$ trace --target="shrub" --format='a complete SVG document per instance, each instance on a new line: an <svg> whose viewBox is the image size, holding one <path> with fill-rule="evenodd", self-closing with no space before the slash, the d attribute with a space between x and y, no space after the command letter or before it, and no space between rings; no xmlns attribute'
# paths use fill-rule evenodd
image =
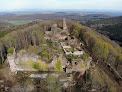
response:
<svg viewBox="0 0 122 92"><path fill-rule="evenodd" d="M4 37L8 32L0 32L0 38Z"/></svg>
<svg viewBox="0 0 122 92"><path fill-rule="evenodd" d="M55 69L59 71L61 71L62 67L62 64L60 59L58 59L55 63Z"/></svg>
<svg viewBox="0 0 122 92"><path fill-rule="evenodd" d="M14 47L10 47L7 52L9 53L13 53L14 51Z"/></svg>
<svg viewBox="0 0 122 92"><path fill-rule="evenodd" d="M39 63L34 63L33 68L37 70L39 70Z"/></svg>
<svg viewBox="0 0 122 92"><path fill-rule="evenodd" d="M48 64L47 64L44 62L40 60L38 60L34 65L33 63L33 68L39 70L44 70L48 68Z"/></svg>

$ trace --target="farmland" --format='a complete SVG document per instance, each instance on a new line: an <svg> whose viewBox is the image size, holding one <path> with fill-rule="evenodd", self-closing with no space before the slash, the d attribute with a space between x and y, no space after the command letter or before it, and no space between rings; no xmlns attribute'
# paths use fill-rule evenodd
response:
<svg viewBox="0 0 122 92"><path fill-rule="evenodd" d="M33 21L31 20L11 20L7 21L7 22L14 25L20 25L27 24Z"/></svg>

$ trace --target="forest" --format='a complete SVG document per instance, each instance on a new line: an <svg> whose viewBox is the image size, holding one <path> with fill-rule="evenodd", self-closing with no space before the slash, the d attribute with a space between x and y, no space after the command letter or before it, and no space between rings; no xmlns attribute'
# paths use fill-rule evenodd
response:
<svg viewBox="0 0 122 92"><path fill-rule="evenodd" d="M103 19L95 20L88 20L87 22L83 23L83 22L80 23L84 25L92 28L98 32L103 34L110 38L111 40L115 40L117 42L121 45L122 45L121 41L122 42L121 38L122 40L122 35L121 37L122 33L122 16L118 17L116 17Z"/></svg>

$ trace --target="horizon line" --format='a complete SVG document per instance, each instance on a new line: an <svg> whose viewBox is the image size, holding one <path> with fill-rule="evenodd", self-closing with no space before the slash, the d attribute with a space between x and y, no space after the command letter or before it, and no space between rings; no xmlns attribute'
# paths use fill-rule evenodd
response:
<svg viewBox="0 0 122 92"><path fill-rule="evenodd" d="M52 12L56 12L54 11L59 12L57 11L61 12L60 11L64 12L68 11L66 12L70 11L68 12L72 11L76 12L74 11L79 12L77 11L81 12L79 11L88 12L93 12L91 11L96 12L117 12L122 13L122 10L114 9L9 9L11 10L7 9L5 10L0 10L0 12L26 12L24 11L29 12L31 11L32 12L36 11L35 12L37 11L41 11L45 12L43 11Z"/></svg>

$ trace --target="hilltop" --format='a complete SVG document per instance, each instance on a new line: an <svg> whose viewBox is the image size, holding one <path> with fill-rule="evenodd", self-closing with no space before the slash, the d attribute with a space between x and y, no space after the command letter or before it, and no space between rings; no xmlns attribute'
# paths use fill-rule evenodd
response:
<svg viewBox="0 0 122 92"><path fill-rule="evenodd" d="M48 83L46 84L52 83L56 84L61 83L60 85L64 85L62 86L58 86L68 91L71 89L74 90L73 88L80 86L83 89L77 89L77 91L84 91L84 86L85 88L86 86L87 90L92 90L101 91L100 87L102 86L102 90L107 91L107 90L112 91L112 90L120 92L121 80L122 73L121 69L122 55L122 50L120 46L116 43L112 41L108 38L89 28L76 23L71 21L66 21L64 18L62 22L62 20L48 20L44 21L34 22L27 24L18 26L14 26L3 29L1 30L6 30L7 34L6 32L0 39L0 49L1 55L0 60L2 68L1 70L2 76L4 76L7 80L12 81L12 85L16 84L13 88L19 87L21 89L19 83L18 85L18 81L13 81L13 73L17 74L17 76L14 76L15 80L19 79L20 81L20 78L24 84L25 82L23 79L37 77L42 79L39 83L43 82L43 78L47 80L41 84L44 84L44 89L50 90L50 87L45 84L43 83ZM54 79L50 81L50 77L48 76L47 72L52 74L50 75L54 77ZM36 75L33 72L41 73L41 75ZM5 71L11 75L6 75ZM62 78L63 74L66 79ZM36 87L40 87L39 85L35 85ZM30 72L29 74L27 73ZM76 84L78 83L79 85Z"/></svg>

